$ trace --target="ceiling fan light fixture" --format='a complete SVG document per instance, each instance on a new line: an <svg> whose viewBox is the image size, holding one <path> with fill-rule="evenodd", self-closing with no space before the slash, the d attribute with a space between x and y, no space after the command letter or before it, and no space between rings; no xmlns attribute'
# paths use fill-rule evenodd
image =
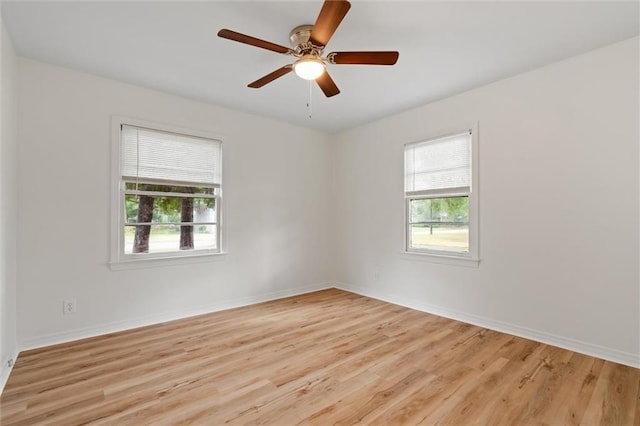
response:
<svg viewBox="0 0 640 426"><path fill-rule="evenodd" d="M316 56L312 55L304 55L292 65L295 73L301 78L307 80L314 80L321 76L325 71L325 65L323 61Z"/></svg>
<svg viewBox="0 0 640 426"><path fill-rule="evenodd" d="M313 25L301 25L294 28L290 33L289 39L291 44L291 48L227 29L222 29L218 32L218 36L233 41L295 57L295 62L285 65L249 84L250 88L259 88L289 73L293 72L301 78L309 81L314 80L327 98L337 95L340 91L326 68L326 64L339 65L395 65L399 55L398 51L350 51L332 52L323 57L324 51L329 41L351 7L349 0L324 0L322 7Z"/></svg>

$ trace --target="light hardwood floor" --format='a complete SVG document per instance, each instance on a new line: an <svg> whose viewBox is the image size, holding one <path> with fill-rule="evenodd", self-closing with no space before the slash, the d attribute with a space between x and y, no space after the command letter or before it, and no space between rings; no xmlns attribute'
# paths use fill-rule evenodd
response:
<svg viewBox="0 0 640 426"><path fill-rule="evenodd" d="M393 424L586 425L640 425L640 370L337 290L328 290L25 352L19 356L0 401L1 425L78 424L114 425L217 424Z"/></svg>

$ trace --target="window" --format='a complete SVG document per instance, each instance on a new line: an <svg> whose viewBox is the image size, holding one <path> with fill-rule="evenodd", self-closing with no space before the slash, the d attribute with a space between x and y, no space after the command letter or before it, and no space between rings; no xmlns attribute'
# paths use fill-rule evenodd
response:
<svg viewBox="0 0 640 426"><path fill-rule="evenodd" d="M474 184L474 130L471 130L405 145L406 252L462 257L477 259L477 205Z"/></svg>
<svg viewBox="0 0 640 426"><path fill-rule="evenodd" d="M206 137L179 132L155 129L148 126L119 122L117 130L119 134L117 162L118 166L117 198L114 203L118 209L116 230L117 234L112 252L112 263L171 257L182 257L220 253L221 151L221 141Z"/></svg>

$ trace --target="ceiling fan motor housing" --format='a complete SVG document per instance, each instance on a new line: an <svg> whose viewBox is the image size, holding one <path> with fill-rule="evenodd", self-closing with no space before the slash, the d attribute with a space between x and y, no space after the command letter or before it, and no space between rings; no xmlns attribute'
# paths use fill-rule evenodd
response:
<svg viewBox="0 0 640 426"><path fill-rule="evenodd" d="M293 29L290 33L289 39L293 49L299 53L314 48L310 45L309 40L313 26L314 25L302 25Z"/></svg>

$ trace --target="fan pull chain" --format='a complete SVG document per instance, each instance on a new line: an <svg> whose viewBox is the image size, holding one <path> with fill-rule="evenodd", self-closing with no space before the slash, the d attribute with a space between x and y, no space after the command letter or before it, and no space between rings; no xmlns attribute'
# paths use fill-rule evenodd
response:
<svg viewBox="0 0 640 426"><path fill-rule="evenodd" d="M309 119L313 118L312 117L312 80L309 80L309 88L307 104L307 111Z"/></svg>

